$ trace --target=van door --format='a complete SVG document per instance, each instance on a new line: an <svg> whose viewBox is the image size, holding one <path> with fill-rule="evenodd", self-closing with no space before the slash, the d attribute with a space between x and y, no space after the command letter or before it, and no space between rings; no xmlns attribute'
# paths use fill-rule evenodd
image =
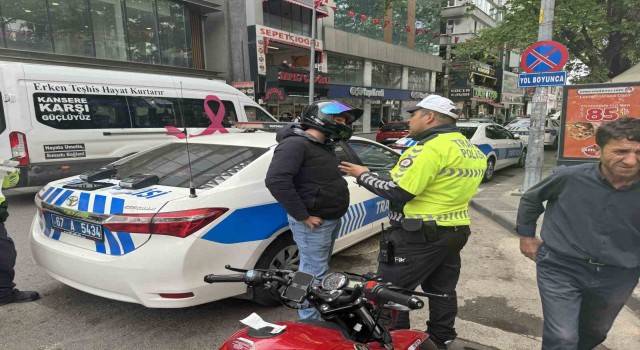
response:
<svg viewBox="0 0 640 350"><path fill-rule="evenodd" d="M2 76L2 72L0 69L0 159L7 160L11 158L11 152L10 148L9 137L8 122L5 116L5 108L4 103L5 97L6 95L8 99L7 91L3 88L5 87L4 81Z"/></svg>

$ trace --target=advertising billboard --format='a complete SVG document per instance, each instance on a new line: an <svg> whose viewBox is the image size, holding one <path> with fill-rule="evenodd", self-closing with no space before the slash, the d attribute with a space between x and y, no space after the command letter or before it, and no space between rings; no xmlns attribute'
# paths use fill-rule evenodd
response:
<svg viewBox="0 0 640 350"><path fill-rule="evenodd" d="M591 161L597 161L599 156L596 150L595 134L598 128L610 121L623 117L631 117L640 118L640 82L636 83L626 83L583 85L566 86L564 92L560 146L558 157L559 163L565 163Z"/></svg>

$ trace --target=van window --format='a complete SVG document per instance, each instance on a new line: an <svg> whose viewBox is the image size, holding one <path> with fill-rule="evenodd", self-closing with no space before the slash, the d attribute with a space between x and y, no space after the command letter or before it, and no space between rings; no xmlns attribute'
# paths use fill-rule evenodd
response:
<svg viewBox="0 0 640 350"><path fill-rule="evenodd" d="M182 99L182 111L184 118L184 123L189 127L208 127L211 123L209 118L205 112L203 99ZM231 127L233 122L238 121L237 113L233 102L224 100L222 101L225 111L222 124L225 127ZM208 105L215 115L219 109L219 104L215 101L209 101ZM176 125L179 127L184 127L181 118L178 118Z"/></svg>
<svg viewBox="0 0 640 350"><path fill-rule="evenodd" d="M177 103L176 99L150 97L127 97L128 106L134 128L162 128L166 126L172 126L177 125L176 115Z"/></svg>
<svg viewBox="0 0 640 350"><path fill-rule="evenodd" d="M247 117L247 121L250 122L258 121L267 122L273 122L273 120L266 112L259 108L254 106L244 106L245 113Z"/></svg>
<svg viewBox="0 0 640 350"><path fill-rule="evenodd" d="M3 107L3 103L0 99L0 134L4 132L6 129L6 122L5 120ZM0 96L1 98L2 94L0 91Z"/></svg>
<svg viewBox="0 0 640 350"><path fill-rule="evenodd" d="M131 124L129 116L127 112L125 96L87 95L62 94L44 93L38 93L33 95L36 118L42 124L58 129L95 129L118 128L130 128Z"/></svg>

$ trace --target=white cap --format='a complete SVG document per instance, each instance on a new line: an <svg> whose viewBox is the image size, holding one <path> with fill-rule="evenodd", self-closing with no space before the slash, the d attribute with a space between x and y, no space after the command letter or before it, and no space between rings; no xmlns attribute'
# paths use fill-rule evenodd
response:
<svg viewBox="0 0 640 350"><path fill-rule="evenodd" d="M437 95L429 95L413 107L404 108L403 110L411 113L422 108L438 112L444 114L453 118L457 118L458 114L454 112L457 108L452 101L444 97Z"/></svg>

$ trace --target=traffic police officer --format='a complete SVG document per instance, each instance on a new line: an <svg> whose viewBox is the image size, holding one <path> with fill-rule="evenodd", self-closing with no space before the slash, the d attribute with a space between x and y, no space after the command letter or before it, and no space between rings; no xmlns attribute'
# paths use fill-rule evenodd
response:
<svg viewBox="0 0 640 350"><path fill-rule="evenodd" d="M0 306L12 303L32 301L39 298L39 293L32 291L21 291L15 288L13 281L15 273L14 268L16 257L16 252L13 241L8 235L4 223L8 216L7 205L6 200L0 189ZM0 180L2 189L10 188L16 186L19 180L19 174L18 170L8 172L0 168ZM6 169L10 167L4 166L4 161L0 159L0 167Z"/></svg>
<svg viewBox="0 0 640 350"><path fill-rule="evenodd" d="M469 200L476 194L487 164L485 155L464 136L459 131L455 124L458 113L450 99L431 94L413 107L404 110L413 114L409 120L410 134L418 143L404 152L391 172L390 177L369 172L368 168L346 162L341 162L340 169L346 174L356 177L359 184L376 194L390 200L389 218L392 228L389 233L384 233L380 244L379 273L385 281L412 290L420 286L426 293L447 294L450 298L431 297L429 301L429 319L427 323L427 332L438 347L444 349L456 336L454 322L457 311L456 288L461 266L460 252L466 243L470 233L468 207ZM405 311L393 320L393 328L409 328L409 316Z"/></svg>

